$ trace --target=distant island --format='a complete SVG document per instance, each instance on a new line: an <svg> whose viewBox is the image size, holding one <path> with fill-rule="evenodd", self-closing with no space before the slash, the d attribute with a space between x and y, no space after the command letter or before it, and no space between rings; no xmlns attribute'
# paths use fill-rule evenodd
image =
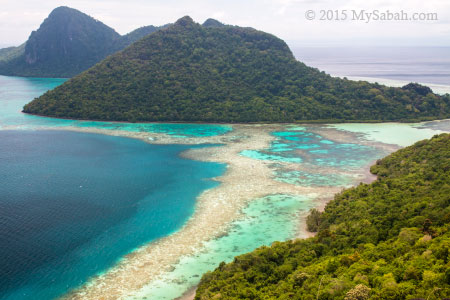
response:
<svg viewBox="0 0 450 300"><path fill-rule="evenodd" d="M373 184L364 184L345 190L328 203L324 212L312 211L307 220L308 229L317 232L315 237L309 239L275 243L270 247L262 247L250 253L236 257L232 263L223 263L214 271L203 275L196 294L195 300L222 299L292 299L297 300L332 299L341 300L392 299L443 299L450 295L450 271L449 264L450 242L450 134L442 134L398 151L377 162L370 170L379 177Z"/></svg>
<svg viewBox="0 0 450 300"><path fill-rule="evenodd" d="M196 23L189 17L183 17L174 24L145 37L123 50L110 56L86 71L29 103L22 109L26 113L61 118L114 121L147 122L301 122L309 121L324 122L359 121L377 122L388 121L414 121L449 118L450 114L450 95L440 96L433 93L429 88L416 84L410 84L402 88L393 88L361 81L352 81L331 76L296 60L286 43L277 37L254 29L225 25L211 18L202 25Z"/></svg>
<svg viewBox="0 0 450 300"><path fill-rule="evenodd" d="M19 46L0 49L0 75L34 77L47 77L66 78L74 76L91 67L109 55L121 50L141 38L164 27L147 26L142 27L122 36L110 27L75 9L67 7L58 7L51 12L37 31L33 31L27 41Z"/></svg>

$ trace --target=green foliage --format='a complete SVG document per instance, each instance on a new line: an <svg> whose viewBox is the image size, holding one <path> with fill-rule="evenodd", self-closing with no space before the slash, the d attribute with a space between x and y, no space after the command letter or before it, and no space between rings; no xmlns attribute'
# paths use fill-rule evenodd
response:
<svg viewBox="0 0 450 300"><path fill-rule="evenodd" d="M319 228L320 224L320 219L321 213L315 208L311 210L309 215L307 217L306 222L307 226L307 230L311 232L317 232Z"/></svg>
<svg viewBox="0 0 450 300"><path fill-rule="evenodd" d="M417 83L410 83L401 88L405 90L410 90L414 91L423 96L425 96L430 93L432 93L432 91L429 87L421 85Z"/></svg>
<svg viewBox="0 0 450 300"><path fill-rule="evenodd" d="M361 81L351 81L332 77L316 69L308 67L295 59L287 45L281 40L269 34L252 29L225 25L219 26L213 21L208 21L205 27L195 23L188 16L177 21L174 25L145 37L124 50L109 57L97 65L53 90L36 99L24 107L24 112L52 117L124 121L251 122L344 121L378 121L436 119L450 117L450 96L443 97L430 93L424 96L409 88L393 88Z"/></svg>
<svg viewBox="0 0 450 300"><path fill-rule="evenodd" d="M66 7L58 7L45 19L38 30L32 32L27 42L23 46L0 49L0 74L6 75L44 77L71 77L82 72L100 61L107 56L120 50L141 38L159 29L159 27L149 26L140 28L126 35L121 36L111 28L87 15L77 10Z"/></svg>
<svg viewBox="0 0 450 300"><path fill-rule="evenodd" d="M370 291L371 289L366 286L362 284L358 284L352 289L348 292L346 293L345 300L364 300L369 299Z"/></svg>
<svg viewBox="0 0 450 300"><path fill-rule="evenodd" d="M314 238L284 242L276 242L270 247L262 247L252 252L235 258L234 262L226 264L202 277L195 299L317 299L411 299L415 298L440 299L450 296L450 134L443 134L398 151L379 161L372 168L372 172L378 175L378 179L371 184L363 184L337 194L320 216L319 232Z"/></svg>

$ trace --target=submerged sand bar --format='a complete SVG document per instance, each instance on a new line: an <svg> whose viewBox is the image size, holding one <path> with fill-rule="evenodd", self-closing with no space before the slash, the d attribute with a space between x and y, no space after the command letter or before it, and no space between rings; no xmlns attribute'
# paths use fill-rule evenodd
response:
<svg viewBox="0 0 450 300"><path fill-rule="evenodd" d="M87 284L65 296L68 299L121 299L129 296L171 268L181 257L195 253L196 249L201 248L203 243L224 233L231 222L239 217L240 210L251 200L269 195L278 194L302 195L311 194L317 195L318 201L317 206L322 206L336 193L343 188L338 186L313 187L294 185L273 180L273 162L253 159L240 155L242 150L259 150L267 148L275 138L270 133L274 131L283 130L285 126L273 125L233 125L234 130L224 135L205 138L198 138L180 139L161 134L94 129L64 128L71 130L92 132L120 136L127 136L140 139L150 143L161 144L192 144L207 143L222 144L222 146L196 149L186 151L183 155L188 158L223 163L227 164L227 169L224 175L216 178L221 184L202 193L197 200L195 213L185 225L178 231L171 235L150 243L129 254L114 267L102 275L91 279ZM353 137L343 134L337 134L335 139L348 140ZM360 173L363 178L366 174L367 166ZM332 136L328 129L328 136Z"/></svg>

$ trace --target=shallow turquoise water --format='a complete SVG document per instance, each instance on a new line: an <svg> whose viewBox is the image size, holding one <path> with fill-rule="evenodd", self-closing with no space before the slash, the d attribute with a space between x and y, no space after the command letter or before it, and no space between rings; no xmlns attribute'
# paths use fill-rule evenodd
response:
<svg viewBox="0 0 450 300"><path fill-rule="evenodd" d="M192 256L184 257L175 267L174 271L164 275L162 279L151 283L131 299L172 299L181 295L191 287L197 285L203 272L215 269L221 261L231 261L234 256L252 250L260 245L268 245L272 242L284 240L294 237L300 218L298 214L315 206L314 201L317 195L306 196L297 198L283 195L277 195L255 200L244 210L242 219L233 223L231 231L225 236L208 242L199 254ZM274 175L276 180L290 184L305 186L338 186L347 187L355 184L356 177L352 172L387 154L379 149L362 145L355 138L355 143L341 143L327 139L308 131L309 126L286 126L286 130L272 133L277 138L268 149L257 150L244 150L240 154L254 159L272 161L275 170ZM285 170L280 162L291 163L301 165L310 165L314 171ZM396 135L401 139L403 132L399 131ZM334 172L319 172L327 170L332 167ZM390 135L395 136L395 131Z"/></svg>
<svg viewBox="0 0 450 300"><path fill-rule="evenodd" d="M226 235L214 240L207 242L202 251L192 256L183 257L172 272L165 274L162 279L151 283L130 299L173 299L180 296L191 287L197 285L203 273L215 269L221 261L230 262L236 256L253 250L263 245L269 245L275 241L282 241L294 238L298 230L297 226L300 213L306 212L313 207L314 195L307 195L300 197L295 197L287 195L272 195L252 201L243 211L243 218L232 223L231 228Z"/></svg>
<svg viewBox="0 0 450 300"><path fill-rule="evenodd" d="M291 126L287 126L285 131L273 132L272 134L278 138L272 143L268 149L258 150L244 150L240 154L254 159L271 161L275 164L280 163L290 163L306 165L313 167L341 169L343 174L326 172L322 174L317 171L311 171L287 170L280 166L277 166L274 175L275 180L285 183L306 186L350 186L355 180L354 176L347 174L353 170L360 168L377 159L387 154L375 148L362 145L355 143L340 143L326 139L318 135L308 131L308 127Z"/></svg>
<svg viewBox="0 0 450 300"><path fill-rule="evenodd" d="M358 168L379 157L381 152L374 148L358 144L340 143L325 139L320 136L307 131L307 127L293 127L294 129L287 127L285 131L271 133L277 138L268 149L258 150L245 150L241 152L241 155L255 159L277 162L296 163L301 163L328 167L341 168L348 170L354 168Z"/></svg>
<svg viewBox="0 0 450 300"><path fill-rule="evenodd" d="M279 162L300 163L303 161L302 158L298 157L292 157L284 156L276 154L271 154L265 151L251 150L245 150L241 152L242 153L240 154L254 159L263 160L268 160L276 162L279 161ZM289 150L285 150L287 151L291 151L290 148Z"/></svg>
<svg viewBox="0 0 450 300"><path fill-rule="evenodd" d="M286 183L291 184L305 186L340 186L345 187L351 185L354 179L353 177L340 174L326 174L314 173L302 171L289 171L282 170L275 172L276 180Z"/></svg>
<svg viewBox="0 0 450 300"><path fill-rule="evenodd" d="M58 119L35 116L21 113L23 106L48 90L52 89L66 81L66 79L28 78L0 76L0 102L2 109L0 116L0 129L3 127L15 129L38 129L44 127L62 127L66 126L85 127L91 127L112 130L121 130L135 132L143 132L162 133L181 138L192 137L206 137L220 135L232 130L231 126L210 124L144 123L127 123L84 121Z"/></svg>

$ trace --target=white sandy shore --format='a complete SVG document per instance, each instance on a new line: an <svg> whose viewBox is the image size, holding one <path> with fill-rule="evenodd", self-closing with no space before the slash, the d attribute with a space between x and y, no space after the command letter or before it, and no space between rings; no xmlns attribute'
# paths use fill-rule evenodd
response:
<svg viewBox="0 0 450 300"><path fill-rule="evenodd" d="M203 242L207 241L224 233L231 222L239 217L240 210L251 200L274 194L285 194L296 195L317 194L317 207L322 208L341 187L313 187L301 186L278 182L273 179L273 162L252 159L238 154L244 150L260 150L268 147L275 138L269 133L281 129L285 126L273 125L233 125L234 130L224 135L206 138L192 138L186 139L172 138L164 134L140 133L84 128L63 128L72 130L138 138L150 143L163 144L188 144L211 143L223 144L223 146L189 150L182 154L187 158L224 163L228 166L224 175L215 179L222 184L214 188L203 192L197 200L195 213L185 225L176 233L144 246L128 255L114 267L103 275L94 278L80 288L65 296L68 299L121 299L127 297L170 269L183 256L190 255L202 246ZM315 131L332 140L343 141L355 140L355 136L318 126ZM367 166L359 171L359 180L364 181L371 181L374 177L368 177ZM302 237L307 237L303 221L299 229ZM191 299L194 295L187 293L183 299ZM322 172L333 172L337 170L323 168ZM303 168L298 163L290 168ZM290 164L284 164L286 168Z"/></svg>
<svg viewBox="0 0 450 300"><path fill-rule="evenodd" d="M193 287L180 297L176 299L173 300L193 300L195 297L196 292L197 288L195 287Z"/></svg>

